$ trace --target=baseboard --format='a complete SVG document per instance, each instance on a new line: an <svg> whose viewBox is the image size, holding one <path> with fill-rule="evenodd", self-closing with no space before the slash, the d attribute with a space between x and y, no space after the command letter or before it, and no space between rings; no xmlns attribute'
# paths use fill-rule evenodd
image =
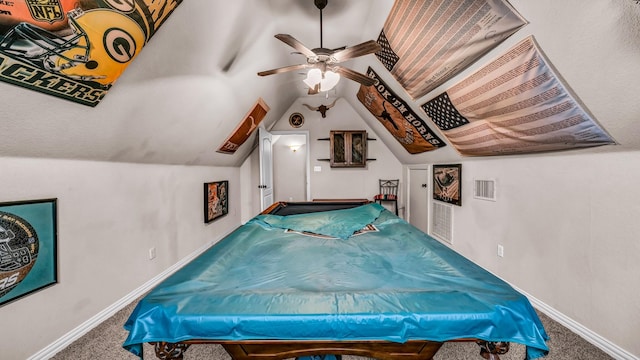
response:
<svg viewBox="0 0 640 360"><path fill-rule="evenodd" d="M552 319L581 337L588 342L592 344L617 360L638 360L638 357L630 353L577 322L570 318L543 302L520 289L512 285L517 290L527 297L534 307Z"/></svg>
<svg viewBox="0 0 640 360"><path fill-rule="evenodd" d="M83 323L57 340L30 357L27 360L44 360L49 359L59 352L67 347L106 320L150 290L169 276L190 262L209 248L234 230L232 229L220 236L215 240L208 243L182 259L138 288Z"/></svg>

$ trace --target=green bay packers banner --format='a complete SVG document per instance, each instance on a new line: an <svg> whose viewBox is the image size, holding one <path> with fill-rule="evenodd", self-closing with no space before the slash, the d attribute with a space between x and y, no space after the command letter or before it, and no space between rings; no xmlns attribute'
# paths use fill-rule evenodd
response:
<svg viewBox="0 0 640 360"><path fill-rule="evenodd" d="M377 42L382 46L382 51L375 54L413 99L418 99L457 74L519 29L527 23L506 0L432 0L426 1L396 0L385 22Z"/></svg>
<svg viewBox="0 0 640 360"><path fill-rule="evenodd" d="M100 102L117 79L182 0L16 0L6 1L0 0L0 80L86 105L95 106Z"/></svg>
<svg viewBox="0 0 640 360"><path fill-rule="evenodd" d="M529 153L570 149L611 144L615 143L586 111L554 72L553 68L538 47L530 35L505 53L435 98L421 106L424 111L442 131L447 140L463 155L480 156Z"/></svg>
<svg viewBox="0 0 640 360"><path fill-rule="evenodd" d="M45 199L28 201L5 203L0 203L0 305L4 304L54 284L57 282L57 254L56 199Z"/></svg>
<svg viewBox="0 0 640 360"><path fill-rule="evenodd" d="M427 125L424 120L420 119L414 111L384 83L370 66L367 71L367 76L375 80L375 84L368 87L361 85L356 97L384 126L402 145L409 153L414 154L430 151L446 145Z"/></svg>

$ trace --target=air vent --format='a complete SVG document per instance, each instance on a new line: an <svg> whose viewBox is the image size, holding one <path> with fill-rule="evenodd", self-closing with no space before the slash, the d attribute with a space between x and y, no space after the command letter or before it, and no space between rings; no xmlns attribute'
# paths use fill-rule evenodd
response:
<svg viewBox="0 0 640 360"><path fill-rule="evenodd" d="M433 201L432 210L432 234L438 238L452 245L452 240L453 206L445 204L435 201Z"/></svg>
<svg viewBox="0 0 640 360"><path fill-rule="evenodd" d="M496 181L492 179L486 180L482 180L474 179L474 198L479 199L485 200L496 201Z"/></svg>

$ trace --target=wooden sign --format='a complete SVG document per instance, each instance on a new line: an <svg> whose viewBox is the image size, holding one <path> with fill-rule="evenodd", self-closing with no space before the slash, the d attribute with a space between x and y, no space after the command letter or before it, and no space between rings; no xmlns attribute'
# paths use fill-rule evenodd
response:
<svg viewBox="0 0 640 360"><path fill-rule="evenodd" d="M239 125L234 130L232 133L223 143L218 149L217 152L227 154L234 154L239 147L246 141L266 115L270 109L263 99L259 98L256 103L252 108L245 116Z"/></svg>
<svg viewBox="0 0 640 360"><path fill-rule="evenodd" d="M367 76L375 80L375 85L367 87L362 84L357 94L358 99L380 122L409 153L414 154L435 150L446 145L410 107L407 103L393 92L370 66L367 71Z"/></svg>

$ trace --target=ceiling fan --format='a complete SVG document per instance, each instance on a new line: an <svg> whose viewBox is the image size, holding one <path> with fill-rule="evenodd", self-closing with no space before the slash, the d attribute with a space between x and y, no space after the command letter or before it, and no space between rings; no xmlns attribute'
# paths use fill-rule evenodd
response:
<svg viewBox="0 0 640 360"><path fill-rule="evenodd" d="M366 86L370 86L374 84L374 80L365 75L340 65L339 63L358 57L378 52L382 49L379 44L374 40L370 40L351 47L344 47L336 49L328 49L323 47L322 36L322 11L327 4L328 0L314 0L314 4L320 11L320 48L310 49L292 36L287 34L278 34L274 36L307 57L307 64L292 65L265 71L258 72L258 76L265 76L304 69L310 69L304 82L309 88L309 94L315 94L321 91L327 91L333 88L337 84L340 79L340 75L346 78L357 82Z"/></svg>

